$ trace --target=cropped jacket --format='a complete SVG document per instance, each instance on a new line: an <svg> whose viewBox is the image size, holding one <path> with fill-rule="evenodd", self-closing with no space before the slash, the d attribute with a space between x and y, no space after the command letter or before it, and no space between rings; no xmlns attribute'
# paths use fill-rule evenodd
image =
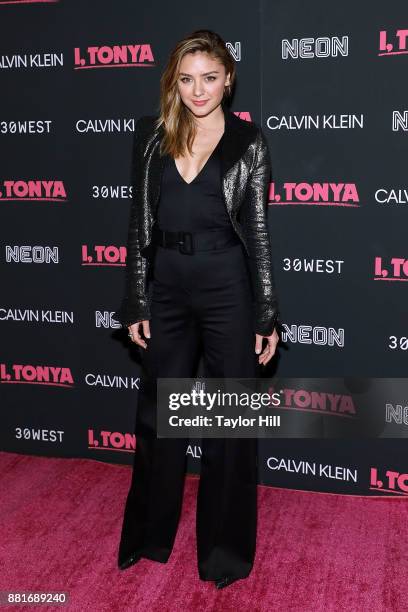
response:
<svg viewBox="0 0 408 612"><path fill-rule="evenodd" d="M252 324L254 332L265 336L273 333L274 328L281 329L278 300L275 287L271 251L271 246L266 217L271 170L270 156L266 140L260 125L240 119L222 103L225 120L224 137L220 144L222 195L232 226L242 243L247 260L252 289L253 317ZM125 276L125 284L122 301L118 310L113 313L116 319L124 328L138 321L151 318L151 271L154 254L152 239L152 229L157 217L161 180L165 158L159 155L159 146L163 133L163 125L155 130L154 123L156 116L147 115L139 118L135 126L132 152L131 171L132 197L128 230Z"/></svg>

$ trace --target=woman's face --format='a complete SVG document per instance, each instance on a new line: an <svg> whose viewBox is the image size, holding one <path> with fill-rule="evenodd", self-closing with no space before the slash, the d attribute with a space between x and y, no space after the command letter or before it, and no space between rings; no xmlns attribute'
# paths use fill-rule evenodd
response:
<svg viewBox="0 0 408 612"><path fill-rule="evenodd" d="M230 76L226 73L224 65L206 53L199 51L192 53L187 53L181 61L178 79L178 85L179 91L182 101L194 115L201 117L205 116L214 110L222 101L225 86L230 85ZM194 102L202 102L200 105Z"/></svg>

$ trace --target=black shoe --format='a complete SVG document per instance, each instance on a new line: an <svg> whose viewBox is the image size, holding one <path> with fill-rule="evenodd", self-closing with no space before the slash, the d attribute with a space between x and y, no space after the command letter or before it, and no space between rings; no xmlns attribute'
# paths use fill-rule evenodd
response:
<svg viewBox="0 0 408 612"><path fill-rule="evenodd" d="M227 577L220 578L222 579L215 580L215 585L217 589L220 589L228 586L237 580L241 578L225 576Z"/></svg>
<svg viewBox="0 0 408 612"><path fill-rule="evenodd" d="M141 556L137 554L133 553L128 558L123 561L118 563L118 565L119 569L124 570L134 564L141 559Z"/></svg>

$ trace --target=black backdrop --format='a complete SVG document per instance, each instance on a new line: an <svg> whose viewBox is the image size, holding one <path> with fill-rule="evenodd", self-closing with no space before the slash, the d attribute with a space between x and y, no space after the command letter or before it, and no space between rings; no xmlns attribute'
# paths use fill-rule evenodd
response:
<svg viewBox="0 0 408 612"><path fill-rule="evenodd" d="M401 378L401 384L378 396L380 410L392 404L401 416L395 439L277 439L260 441L259 482L269 485L352 494L408 495L408 433L407 326L408 247L407 240L408 188L406 177L408 114L406 78L408 57L408 22L404 2L360 4L348 1L328 6L322 0L311 2L272 0L195 3L193 11L189 2L143 4L122 0L112 3L105 0L94 2L0 2L1 155L0 190L2 289L0 306L1 354L1 449L30 454L92 458L108 462L131 463L135 441L133 431L140 370L133 350L112 315L119 304L123 288L126 234L130 199L130 151L134 122L141 115L158 113L159 78L173 44L195 28L211 28L222 34L237 64L238 82L231 108L244 119L259 122L269 141L273 170L268 216L286 343L279 351L276 371L270 369L264 374L301 379L358 377L375 386L375 377ZM192 440L189 450L189 470L199 471L200 442Z"/></svg>

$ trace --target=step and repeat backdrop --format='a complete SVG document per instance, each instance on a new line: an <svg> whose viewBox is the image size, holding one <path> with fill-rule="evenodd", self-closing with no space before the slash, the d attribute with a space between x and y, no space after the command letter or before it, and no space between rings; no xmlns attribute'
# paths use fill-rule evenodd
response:
<svg viewBox="0 0 408 612"><path fill-rule="evenodd" d="M408 494L408 262L407 97L408 19L403 2L359 4L348 0L329 6L321 0L311 2L271 0L198 3L157 1L146 5L129 1L0 1L1 164L0 169L1 268L0 331L1 450L20 453L85 458L131 465L136 443L134 427L141 373L137 351L113 316L120 303L124 286L127 227L132 191L130 183L130 153L135 122L141 115L158 113L159 80L171 49L178 40L198 27L219 31L237 65L237 84L230 109L245 121L257 121L268 139L272 163L268 218L284 331L277 355L261 375L284 390L284 412L291 425L281 437L259 440L259 482L265 485L350 494L400 497ZM347 419L369 418L372 406L373 422L347 437L338 435ZM200 472L201 440L193 438L188 447L188 471Z"/></svg>

